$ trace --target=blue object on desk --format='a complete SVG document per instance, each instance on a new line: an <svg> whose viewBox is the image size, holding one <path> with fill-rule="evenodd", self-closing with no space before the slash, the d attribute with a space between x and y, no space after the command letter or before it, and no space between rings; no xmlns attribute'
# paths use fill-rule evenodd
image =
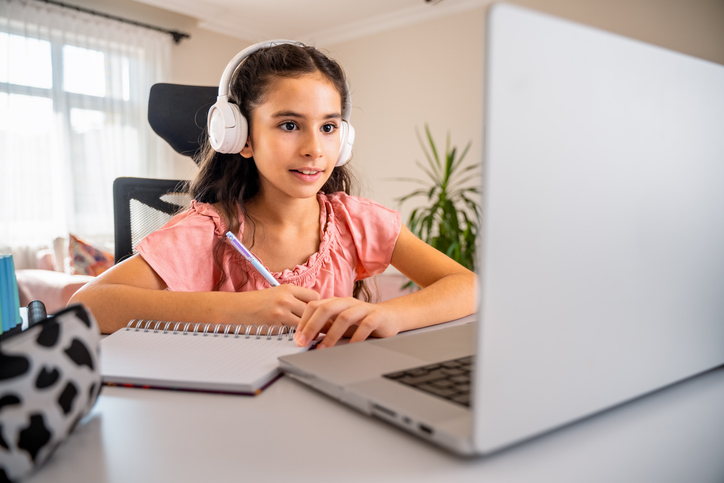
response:
<svg viewBox="0 0 724 483"><path fill-rule="evenodd" d="M1 333L9 330L21 323L19 309L20 307L17 283L12 255L0 255L0 305Z"/></svg>

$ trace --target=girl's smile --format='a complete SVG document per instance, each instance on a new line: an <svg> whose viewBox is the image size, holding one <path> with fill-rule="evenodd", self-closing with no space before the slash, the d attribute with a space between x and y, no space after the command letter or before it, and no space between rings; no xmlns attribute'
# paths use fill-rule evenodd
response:
<svg viewBox="0 0 724 483"><path fill-rule="evenodd" d="M289 171L293 172L291 173L301 180L307 182L313 182L318 181L322 177L324 170L315 168L302 168L298 169L294 169Z"/></svg>

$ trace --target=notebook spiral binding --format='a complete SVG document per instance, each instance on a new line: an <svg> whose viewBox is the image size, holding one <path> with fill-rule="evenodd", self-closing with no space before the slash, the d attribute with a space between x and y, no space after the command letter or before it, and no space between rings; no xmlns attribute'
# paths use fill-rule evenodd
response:
<svg viewBox="0 0 724 483"><path fill-rule="evenodd" d="M277 340L282 340L286 333L288 340L292 340L297 327L282 325L269 325L223 324L170 322L147 320L133 319L127 324L126 331L134 330L148 332L152 330L155 334L161 330L166 333L186 335L201 336L245 338L249 339L253 337L257 339L265 338L269 341L276 336ZM212 327L214 332L209 332Z"/></svg>

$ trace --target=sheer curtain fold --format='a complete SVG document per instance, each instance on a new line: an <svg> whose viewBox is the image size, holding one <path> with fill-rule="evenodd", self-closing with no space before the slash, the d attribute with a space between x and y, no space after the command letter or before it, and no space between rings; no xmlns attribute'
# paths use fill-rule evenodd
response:
<svg viewBox="0 0 724 483"><path fill-rule="evenodd" d="M172 177L172 150L151 130L147 120L148 93L154 83L167 81L170 73L171 38L155 31L32 0L0 0L0 246L45 243L51 244L54 237L72 233L100 243L112 242L113 231L112 182L118 176Z"/></svg>

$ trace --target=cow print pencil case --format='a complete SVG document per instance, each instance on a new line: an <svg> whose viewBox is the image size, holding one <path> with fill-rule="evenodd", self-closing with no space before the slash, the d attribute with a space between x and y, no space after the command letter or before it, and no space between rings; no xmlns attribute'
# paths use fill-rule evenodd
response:
<svg viewBox="0 0 724 483"><path fill-rule="evenodd" d="M19 480L41 465L68 436L83 417L91 410L100 392L101 382L99 367L99 354L100 332L96 321L83 305L73 305L23 331L3 334L0 338L0 482Z"/></svg>

